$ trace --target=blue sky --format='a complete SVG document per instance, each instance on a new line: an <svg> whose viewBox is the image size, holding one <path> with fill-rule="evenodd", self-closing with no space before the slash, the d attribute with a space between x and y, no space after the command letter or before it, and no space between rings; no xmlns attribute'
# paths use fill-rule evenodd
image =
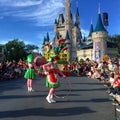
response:
<svg viewBox="0 0 120 120"><path fill-rule="evenodd" d="M64 8L65 0L0 0L0 44L3 44L8 42L9 41L17 38L25 42L25 44L31 44L36 45L41 48L41 44L43 43L44 35L45 37L48 31L50 38L51 41L54 35L54 20L58 17L58 13L61 12L65 13L65 6ZM120 7L120 0L71 0L71 10L73 14L73 17L75 17L76 9L76 3L78 6L80 17L80 27L84 36L87 36L89 32L90 27L91 19L94 27L96 26L98 11L98 6L100 2L101 13L106 12L108 13L109 21L109 26L107 27L109 35L111 35L120 34Z"/></svg>

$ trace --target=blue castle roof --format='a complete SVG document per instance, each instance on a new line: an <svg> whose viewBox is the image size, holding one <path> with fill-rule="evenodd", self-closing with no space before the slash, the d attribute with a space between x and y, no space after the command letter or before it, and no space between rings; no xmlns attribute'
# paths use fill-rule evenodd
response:
<svg viewBox="0 0 120 120"><path fill-rule="evenodd" d="M63 13L61 13L60 12L59 17L58 21L61 17L62 19L62 23L64 23L65 22Z"/></svg>
<svg viewBox="0 0 120 120"><path fill-rule="evenodd" d="M99 12L98 17L98 18L96 26L94 32L105 31L107 30L105 29L104 26L102 22L101 15Z"/></svg>
<svg viewBox="0 0 120 120"><path fill-rule="evenodd" d="M58 24L56 18L54 24Z"/></svg>
<svg viewBox="0 0 120 120"><path fill-rule="evenodd" d="M93 25L93 24L91 22L90 31L88 37L91 37L92 35L93 30L94 32Z"/></svg>
<svg viewBox="0 0 120 120"><path fill-rule="evenodd" d="M66 38L65 36L66 40L70 40L69 33L67 29L66 34Z"/></svg>
<svg viewBox="0 0 120 120"><path fill-rule="evenodd" d="M69 44L70 44L70 38L68 30L66 32L66 38L65 36L66 42L64 43Z"/></svg>

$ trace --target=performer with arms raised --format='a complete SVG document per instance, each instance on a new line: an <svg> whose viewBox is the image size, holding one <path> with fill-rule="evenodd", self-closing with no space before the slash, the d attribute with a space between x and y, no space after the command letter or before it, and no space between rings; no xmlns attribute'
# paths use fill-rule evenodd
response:
<svg viewBox="0 0 120 120"><path fill-rule="evenodd" d="M43 69L46 75L46 87L49 87L50 89L47 97L46 98L46 99L48 102L49 103L57 102L54 100L55 89L59 87L60 87L60 82L58 80L57 74L58 75L65 77L66 77L61 71L58 67L57 63L58 57L57 55L53 55L48 59L48 63L44 65L43 64Z"/></svg>

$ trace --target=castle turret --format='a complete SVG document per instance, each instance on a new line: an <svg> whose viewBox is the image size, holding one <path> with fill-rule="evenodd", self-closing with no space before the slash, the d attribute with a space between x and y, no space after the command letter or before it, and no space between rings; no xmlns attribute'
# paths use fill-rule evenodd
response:
<svg viewBox="0 0 120 120"><path fill-rule="evenodd" d="M100 11L100 9L99 7L98 14L98 18L96 26L94 32L92 33L93 45L93 60L96 60L94 61L100 62L105 54L107 54L106 48L107 50L107 45L108 33L104 27L103 23L102 22Z"/></svg>
<svg viewBox="0 0 120 120"><path fill-rule="evenodd" d="M91 20L90 31L88 36L88 40L92 40L92 34L94 30L93 27L92 21Z"/></svg>
<svg viewBox="0 0 120 120"><path fill-rule="evenodd" d="M71 18L71 13L70 6L71 8L70 0L66 0L66 24L70 24Z"/></svg>
<svg viewBox="0 0 120 120"><path fill-rule="evenodd" d="M68 50L69 62L71 57L71 56L70 52L71 54L71 45L70 38L68 30L67 29L65 40L66 38L66 42L65 43L68 49Z"/></svg>
<svg viewBox="0 0 120 120"><path fill-rule="evenodd" d="M48 32L47 33L46 42L49 42L50 40Z"/></svg>
<svg viewBox="0 0 120 120"><path fill-rule="evenodd" d="M72 35L72 29L74 25L73 22L71 10L71 5L70 0L66 0L66 27L65 25L66 29L65 27L66 31L68 30L70 35L70 39Z"/></svg>
<svg viewBox="0 0 120 120"><path fill-rule="evenodd" d="M78 6L77 8L76 17L75 26L79 27L80 25L80 19L79 15Z"/></svg>
<svg viewBox="0 0 120 120"><path fill-rule="evenodd" d="M44 55L45 51L44 46L45 48L46 37L44 37L43 44L42 45L42 49L41 47L42 51L42 55Z"/></svg>
<svg viewBox="0 0 120 120"><path fill-rule="evenodd" d="M65 37L65 21L64 16L62 12L59 12L58 22L56 18L55 20L54 25L54 32L55 34L59 32L59 34L63 37Z"/></svg>
<svg viewBox="0 0 120 120"><path fill-rule="evenodd" d="M65 43L69 50L68 50L70 54L70 50L71 44L69 34L68 30L67 29L65 40L66 38L66 42Z"/></svg>
<svg viewBox="0 0 120 120"><path fill-rule="evenodd" d="M61 25L65 23L63 22L65 22L63 13L60 13L59 16L58 21L58 25Z"/></svg>
<svg viewBox="0 0 120 120"><path fill-rule="evenodd" d="M72 43L71 52L72 60L75 60L77 56L77 52L79 43L80 43L82 37L80 27L80 20L78 8L77 6L76 13L76 17L74 26L72 30L72 34L71 43Z"/></svg>
<svg viewBox="0 0 120 120"><path fill-rule="evenodd" d="M57 26L58 22L57 24L57 19L55 19L54 26L54 31L56 34L57 30Z"/></svg>

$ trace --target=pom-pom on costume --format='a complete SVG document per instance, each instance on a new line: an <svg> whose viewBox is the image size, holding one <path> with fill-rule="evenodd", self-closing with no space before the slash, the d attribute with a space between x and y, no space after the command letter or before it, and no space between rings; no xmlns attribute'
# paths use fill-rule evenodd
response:
<svg viewBox="0 0 120 120"><path fill-rule="evenodd" d="M32 86L32 82L34 78L35 80L35 75L33 61L33 55L31 54L27 56L28 67L26 72L25 73L24 78L28 79L27 80L27 82L28 92L29 92L33 91Z"/></svg>
<svg viewBox="0 0 120 120"><path fill-rule="evenodd" d="M46 75L46 87L49 87L50 88L47 98L46 96L46 100L50 103L56 102L53 97L54 97L55 91L56 88L60 87L60 83L57 77L57 74L61 76L65 77L65 76L60 70L57 65L57 62L58 56L54 55L52 56L50 56L52 57L48 59L48 63L44 65L43 64L43 69Z"/></svg>

